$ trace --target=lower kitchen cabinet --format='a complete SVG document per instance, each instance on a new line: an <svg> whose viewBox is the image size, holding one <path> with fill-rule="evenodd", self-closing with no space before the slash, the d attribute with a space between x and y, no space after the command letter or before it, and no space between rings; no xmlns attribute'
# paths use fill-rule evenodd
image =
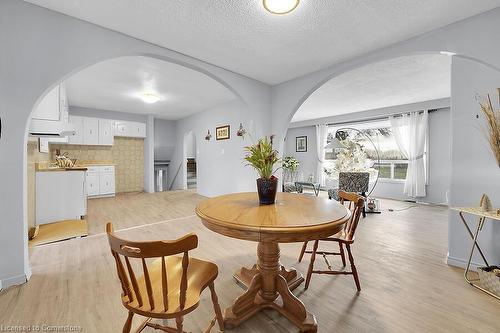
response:
<svg viewBox="0 0 500 333"><path fill-rule="evenodd" d="M115 195L115 166L89 166L87 172L86 176L87 190L87 196L90 198L113 196Z"/></svg>

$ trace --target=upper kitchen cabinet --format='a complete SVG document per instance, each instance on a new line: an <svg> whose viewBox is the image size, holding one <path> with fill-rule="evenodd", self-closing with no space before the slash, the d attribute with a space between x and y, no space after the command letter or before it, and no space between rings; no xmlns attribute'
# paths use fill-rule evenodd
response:
<svg viewBox="0 0 500 333"><path fill-rule="evenodd" d="M99 119L98 122L99 132L99 136L98 140L100 145L113 145L114 143L114 138L113 121L105 119Z"/></svg>
<svg viewBox="0 0 500 333"><path fill-rule="evenodd" d="M59 137L65 137L74 133L74 130L68 122L68 111L66 94L64 84L61 83L48 92L33 111L29 132L31 136L54 138Z"/></svg>
<svg viewBox="0 0 500 333"><path fill-rule="evenodd" d="M99 143L99 119L95 118L91 118L83 117L83 144L88 145L98 145Z"/></svg>
<svg viewBox="0 0 500 333"><path fill-rule="evenodd" d="M75 131L74 135L70 136L69 137L69 144L79 144L77 145L83 144L83 117L77 116L69 116L69 123L74 127Z"/></svg>
<svg viewBox="0 0 500 333"><path fill-rule="evenodd" d="M126 137L146 138L146 125L145 123L126 121L115 121L115 136Z"/></svg>

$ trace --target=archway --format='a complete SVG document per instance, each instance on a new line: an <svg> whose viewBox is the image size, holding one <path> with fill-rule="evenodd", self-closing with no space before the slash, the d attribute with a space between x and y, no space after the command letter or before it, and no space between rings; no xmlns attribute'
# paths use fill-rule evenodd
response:
<svg viewBox="0 0 500 333"><path fill-rule="evenodd" d="M194 66L187 66L185 67L178 65L179 61L173 62L168 62L161 59L162 57L155 56L153 57L147 57L175 65L186 69L186 70L198 73L200 77L206 77L208 81L212 81L225 89L229 92L231 96L236 96L239 101L244 102L238 94L236 94L233 88L228 89L228 84L219 79L215 80L213 74L207 75L204 70L199 71L191 69ZM107 62L131 57L127 56L125 57L120 57L108 59L102 62L100 62L91 66L87 66L79 71L75 71L65 76L64 77L65 82L78 74L94 66ZM48 94L50 94L53 89L58 89L59 80L55 85L46 90L43 95L38 98L36 103L33 108L34 111L44 100ZM31 223L33 212L27 209L31 202L32 204L32 193L23 208ZM24 187L25 195L26 197L30 192L28 189L28 185L31 181L27 181ZM190 133L191 141L194 146L195 143L194 133ZM192 149L186 152L190 157L194 154ZM29 130L26 130L25 139L26 143L28 140L28 134ZM27 128L31 120L31 113L29 116ZM173 133L172 140L175 140L175 133ZM187 146L182 142L182 149ZM25 229L28 229L27 224L25 220ZM24 165L26 175L26 162ZM186 172L186 164L184 167L184 172ZM194 89L195 91L199 91L201 89ZM144 57L143 55L134 57ZM178 81L181 78L177 77ZM26 157L26 150L25 152L25 159ZM205 106L208 108L211 106Z"/></svg>

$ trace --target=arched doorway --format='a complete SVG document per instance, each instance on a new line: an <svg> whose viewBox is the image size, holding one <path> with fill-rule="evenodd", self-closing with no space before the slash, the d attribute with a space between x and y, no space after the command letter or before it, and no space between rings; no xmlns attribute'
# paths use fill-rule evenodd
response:
<svg viewBox="0 0 500 333"><path fill-rule="evenodd" d="M67 138L60 138L56 139L43 136L43 142L48 145L43 149L47 149L47 151L41 152L38 137L27 136L28 134L33 132L29 123L26 136L28 151L26 154L28 158L27 179L25 191L28 197L28 201L24 208L28 211L28 222L26 228L31 227L36 220L34 212L34 191L33 180L35 172L35 163L43 162L49 163L53 161L54 157L54 151L48 146L53 144L60 145L64 145L68 144ZM133 56L136 57L153 59L157 62L161 62L177 68L175 75L165 75L176 79L176 87L179 87L179 82L185 80L182 75L183 72L188 73L188 77L193 77L196 85L203 81L210 82L219 87L211 92L206 92L207 94L211 94L216 90L220 92L225 90L224 94L230 97L230 101L234 100L236 95L232 89L228 89L225 84L220 83L223 81L216 80L210 75L203 73L203 71L196 71L191 68L191 66L184 67L176 63L168 62L157 57ZM36 113L41 103L43 103L51 94L56 89L61 96L63 95L61 86L63 86L65 82L71 81L71 77L75 77L94 66L98 66L104 63L120 60L133 57L120 57L107 60L86 68L81 71L77 72L61 81L58 81L56 85L41 96L33 108L33 112ZM160 150L165 148L167 155L172 156L175 149L176 131L175 127L165 130L171 134L166 138L160 138L161 143ZM193 131L189 137L191 144L187 145L190 147L186 153L189 158L196 158L195 138ZM197 186L191 182L196 180L196 165L193 171L189 170L189 177L193 172L195 177L190 177L190 187ZM149 108L144 116L145 118L149 119L151 114L151 108ZM225 102L223 97L220 93L217 102ZM199 89L192 85L190 89L197 91L202 91L205 89ZM81 151L86 144L78 145L77 151ZM190 115L187 109L183 109L182 111L184 115L188 116ZM68 110L65 110L65 114L61 114L61 119L68 116ZM189 91L187 89L185 92L181 92L179 95L189 95ZM144 162L146 162L146 146L143 154L144 158ZM144 168L145 172L148 167L148 163L144 163ZM29 117L28 123L32 122L32 116ZM184 142L181 141L181 145L178 147L184 147ZM144 142L145 147L147 144L154 145L154 143L148 143ZM201 98L201 100L208 104L206 99ZM208 108L212 105L206 105L202 108ZM185 164L184 168L186 172L187 166ZM93 70L94 73L100 71L98 70ZM124 153L121 155L129 155L128 153ZM89 115L92 117L98 117L94 115ZM187 86L187 81L183 83ZM101 143L96 141L96 145ZM97 150L103 151L99 147ZM50 135L54 133L46 133ZM128 135L120 135L124 137ZM32 140L36 138L36 142ZM117 165L114 169L118 169ZM238 98L236 100L242 100ZM62 102L64 105L66 102Z"/></svg>

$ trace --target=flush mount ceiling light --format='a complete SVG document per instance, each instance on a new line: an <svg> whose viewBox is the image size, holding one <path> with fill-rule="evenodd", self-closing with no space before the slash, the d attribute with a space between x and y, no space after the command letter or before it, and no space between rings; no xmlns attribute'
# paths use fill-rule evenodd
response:
<svg viewBox="0 0 500 333"><path fill-rule="evenodd" d="M284 15L282 14L287 14L291 12L296 9L299 4L300 0L263 0L263 5L266 10L273 14Z"/></svg>
<svg viewBox="0 0 500 333"><path fill-rule="evenodd" d="M150 104L156 103L156 102L160 101L161 98L157 95L153 93L149 92L145 92L140 94L139 93L139 98L142 99L143 102Z"/></svg>

